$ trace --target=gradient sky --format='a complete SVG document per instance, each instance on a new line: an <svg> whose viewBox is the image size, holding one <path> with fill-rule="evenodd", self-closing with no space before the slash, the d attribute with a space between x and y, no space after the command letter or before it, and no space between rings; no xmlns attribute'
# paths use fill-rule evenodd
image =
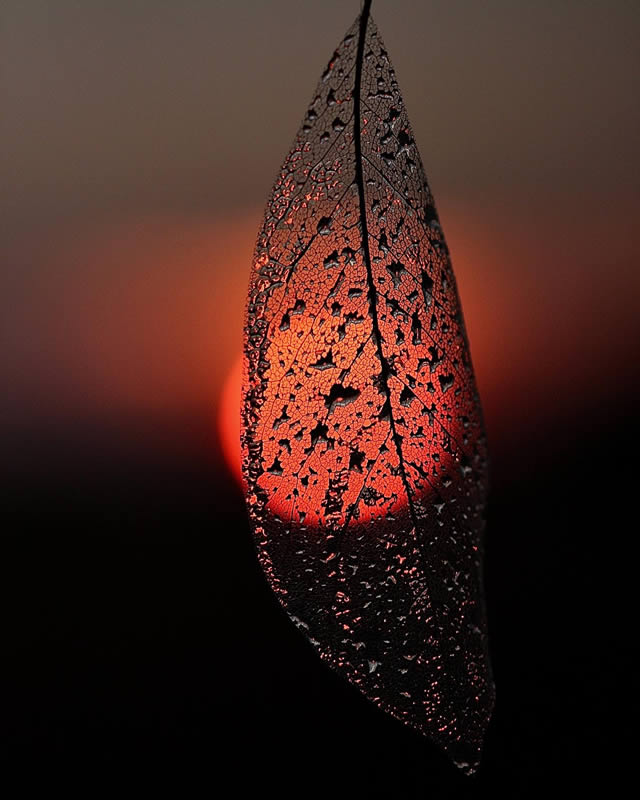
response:
<svg viewBox="0 0 640 800"><path fill-rule="evenodd" d="M0 18L0 96L2 100L0 208L3 238L0 283L3 301L0 360L8 389L1 402L2 429L40 430L52 421L94 420L215 407L223 378L239 350L244 298L254 240L267 194L298 127L323 67L360 8L358 2L151 0L57 0L4 0ZM611 409L636 375L639 333L640 92L640 4L632 0L436 0L424 2L374 0L373 12L392 58L453 257L489 428L505 436L553 416L552 409Z"/></svg>

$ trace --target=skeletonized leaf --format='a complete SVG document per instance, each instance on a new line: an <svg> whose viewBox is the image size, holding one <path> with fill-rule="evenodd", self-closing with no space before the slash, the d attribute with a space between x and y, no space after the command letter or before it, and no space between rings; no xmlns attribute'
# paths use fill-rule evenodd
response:
<svg viewBox="0 0 640 800"><path fill-rule="evenodd" d="M248 509L261 563L282 605L322 656L381 708L438 742L467 773L475 770L493 704L481 578L481 540L487 469L483 424L451 262L391 63L366 5L330 59L274 187L257 242L247 304L243 398L243 465Z"/></svg>

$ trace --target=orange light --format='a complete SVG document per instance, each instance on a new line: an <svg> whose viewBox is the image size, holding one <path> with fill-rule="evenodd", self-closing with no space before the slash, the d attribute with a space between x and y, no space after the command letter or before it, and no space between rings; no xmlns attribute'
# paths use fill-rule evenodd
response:
<svg viewBox="0 0 640 800"><path fill-rule="evenodd" d="M228 468L239 486L243 487L241 443L240 445L241 417L242 355L238 355L225 378L219 404L217 425L219 438L224 458ZM362 505L358 519L350 519L351 524L358 522L369 522L383 515L384 509L374 505ZM277 495L270 500L270 507L273 512L279 515L291 514L291 504L282 502ZM447 458L445 453L442 463L445 471L457 468L453 458ZM321 521L310 516L306 524L317 524ZM399 501L393 510L400 511L405 503ZM425 495L430 493L430 487L426 486L424 490Z"/></svg>
<svg viewBox="0 0 640 800"><path fill-rule="evenodd" d="M225 379L221 396L218 414L218 429L221 446L226 463L235 480L242 486L240 431L240 417L242 374L242 357L240 354L235 360L231 369Z"/></svg>

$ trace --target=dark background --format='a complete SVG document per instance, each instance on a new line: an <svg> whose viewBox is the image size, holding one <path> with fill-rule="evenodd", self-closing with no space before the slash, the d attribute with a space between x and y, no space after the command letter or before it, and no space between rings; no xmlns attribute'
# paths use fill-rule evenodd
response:
<svg viewBox="0 0 640 800"><path fill-rule="evenodd" d="M5 377L0 409L2 504L3 667L0 734L9 772L24 781L81 782L87 791L131 773L151 788L172 777L227 795L272 790L335 796L520 797L545 791L621 790L633 761L633 674L637 461L640 258L638 161L639 7L629 1L374 3L373 12L394 62L451 249L486 416L492 455L492 483L487 532L486 585L498 701L480 774L467 780L429 743L385 716L324 666L279 609L257 564L239 490L221 446L233 436L234 415L221 404L222 387L240 349L244 293L262 205L324 64L359 8L357 3L93 2L7 2L2 11L3 168L0 363Z"/></svg>

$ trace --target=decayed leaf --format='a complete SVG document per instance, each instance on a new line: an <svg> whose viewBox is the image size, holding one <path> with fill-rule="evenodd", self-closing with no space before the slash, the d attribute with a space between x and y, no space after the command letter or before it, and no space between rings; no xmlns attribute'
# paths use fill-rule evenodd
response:
<svg viewBox="0 0 640 800"><path fill-rule="evenodd" d="M248 509L262 565L283 606L326 661L344 674L380 707L438 742L467 773L475 770L493 703L481 583L481 539L487 468L482 419L451 262L390 60L366 6L330 59L272 193L257 243L247 304L242 445Z"/></svg>

